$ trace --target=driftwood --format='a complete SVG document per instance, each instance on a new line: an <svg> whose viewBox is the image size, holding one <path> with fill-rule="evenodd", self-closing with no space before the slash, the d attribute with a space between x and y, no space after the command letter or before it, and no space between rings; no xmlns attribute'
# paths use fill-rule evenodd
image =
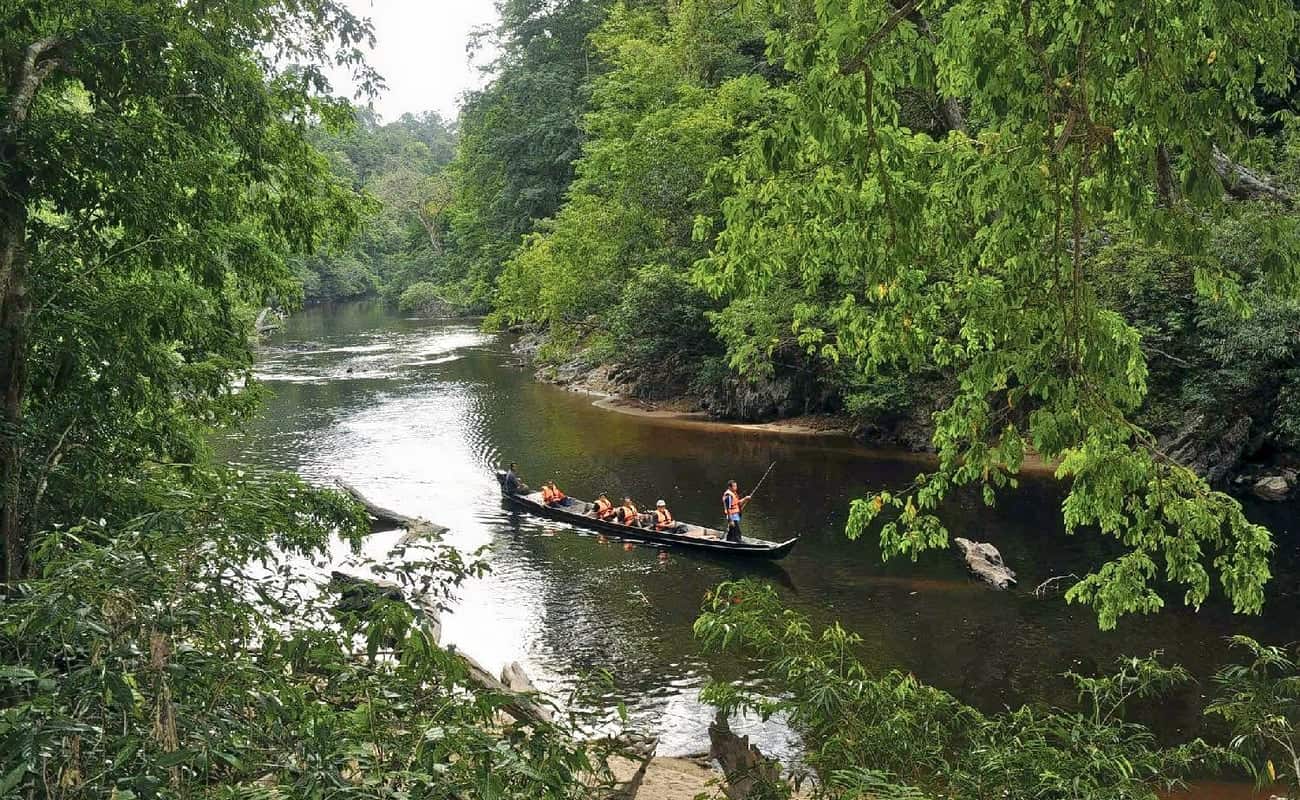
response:
<svg viewBox="0 0 1300 800"><path fill-rule="evenodd" d="M369 609L377 600L384 599L407 603L415 611L419 622L432 643L436 645L440 642L442 629L441 622L441 608L422 594L408 596L406 590L398 583L382 579L361 577L335 570L331 574L331 586L340 593L340 599L336 607L341 612L359 612Z"/></svg>
<svg viewBox="0 0 1300 800"><path fill-rule="evenodd" d="M541 705L525 694L514 691L509 685L494 677L480 664L472 658L457 651L453 648L448 648L448 652L456 656L466 668L471 681L481 689L500 694L507 698L502 708L518 722L549 723L553 720L551 710ZM522 679L530 686L532 685L525 674ZM518 668L518 672L522 674L522 668Z"/></svg>
<svg viewBox="0 0 1300 800"><path fill-rule="evenodd" d="M513 661L502 668L500 681L513 692L524 694L535 694L537 690L519 662Z"/></svg>
<svg viewBox="0 0 1300 800"><path fill-rule="evenodd" d="M1236 162L1235 162L1215 144L1211 154L1214 169L1224 184L1228 194L1237 199L1248 200L1266 199L1278 202L1289 207L1294 204L1294 197L1288 190L1277 185L1267 178Z"/></svg>
<svg viewBox="0 0 1300 800"><path fill-rule="evenodd" d="M1048 593L1056 588L1057 584L1072 579L1076 581L1080 579L1074 572L1069 574L1053 576L1043 581L1033 590L1033 594L1037 597L1045 597Z"/></svg>
<svg viewBox="0 0 1300 800"><path fill-rule="evenodd" d="M421 538L440 536L449 530L444 526L438 525L424 518L408 516L376 504L351 485L341 480L336 480L336 485L365 508L372 521L372 531L389 530L400 528L407 531L400 543L404 545Z"/></svg>
<svg viewBox="0 0 1300 800"><path fill-rule="evenodd" d="M505 699L503 709L518 722L550 723L553 718L550 710L533 700L529 695L534 694L533 684L517 661L504 668L501 681L494 677L475 660L450 646L445 650L464 666L470 682L480 689L502 695ZM379 599L389 599L405 602L415 610L432 642L437 646L441 633L440 614L437 606L419 595L410 598L400 585L390 581L361 577L334 570L331 574L331 584L341 595L339 606L342 610L357 611L367 608Z"/></svg>
<svg viewBox="0 0 1300 800"><path fill-rule="evenodd" d="M1006 566L998 550L991 544L973 541L958 537L954 542L973 575L998 589L1006 589L1016 584L1015 573Z"/></svg>
<svg viewBox="0 0 1300 800"><path fill-rule="evenodd" d="M265 335L281 328L281 318L278 312L269 306L263 308L256 318L254 326L256 333L260 335Z"/></svg>
<svg viewBox="0 0 1300 800"><path fill-rule="evenodd" d="M758 790L757 796L763 796L761 790L765 787L774 787L782 781L779 762L762 755L756 746L750 744L747 736L739 736L732 732L725 714L720 710L715 719L709 726L710 756L720 764L727 780L723 791L730 800L746 800Z"/></svg>

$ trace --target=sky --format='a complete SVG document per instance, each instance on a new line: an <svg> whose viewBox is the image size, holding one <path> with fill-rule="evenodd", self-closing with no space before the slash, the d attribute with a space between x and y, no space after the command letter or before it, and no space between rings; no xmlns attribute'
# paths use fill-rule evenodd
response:
<svg viewBox="0 0 1300 800"><path fill-rule="evenodd" d="M449 120L456 117L459 95L465 90L479 87L483 83L476 67L490 58L490 53L479 53L474 64L469 63L466 48L471 30L483 24L495 24L497 17L493 0L343 0L354 14L372 19L377 43L368 57L369 62L384 78L388 88L372 102L384 121L393 121L406 112L437 111ZM338 91L351 95L354 88L346 75L336 74L333 81Z"/></svg>

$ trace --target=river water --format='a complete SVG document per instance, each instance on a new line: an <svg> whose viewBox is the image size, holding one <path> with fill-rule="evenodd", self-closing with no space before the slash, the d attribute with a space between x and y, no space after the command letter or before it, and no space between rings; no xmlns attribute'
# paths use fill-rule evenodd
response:
<svg viewBox="0 0 1300 800"><path fill-rule="evenodd" d="M1155 617L1126 619L1117 631L1101 633L1089 611L1031 593L1048 576L1082 572L1111 552L1096 536L1065 536L1060 521L1060 490L1048 479L1031 479L992 510L973 497L956 497L942 512L952 534L994 543L1020 578L1020 588L1004 594L974 583L950 551L883 565L873 540L848 541L842 533L849 501L873 488L907 484L925 464L917 459L873 453L844 439L755 432L634 416L596 408L590 398L536 382L511 354L508 338L481 333L473 322L405 318L372 302L306 310L263 346L258 377L273 394L259 417L227 443L233 459L297 471L312 483L346 479L381 504L449 526L449 543L467 550L485 547L492 573L465 585L443 636L494 671L513 659L521 662L541 689L564 695L597 669L610 669L616 685L600 699L610 707L624 702L636 727L661 736L661 755L706 751L709 710L698 702L698 689L712 674L745 680L746 667L700 656L691 629L705 591L723 580L751 575L776 583L787 602L823 624L837 619L864 638L863 659L877 668L901 668L987 711L1026 701L1070 702L1073 695L1060 673L1104 669L1119 655L1161 651L1203 679L1227 659L1226 634L1244 631L1272 644L1300 639L1296 613L1295 507L1250 506L1251 516L1273 528L1280 542L1266 614L1239 618L1217 599L1198 612L1174 607ZM802 538L779 567L757 567L675 552L661 561L655 548L604 542L559 524L518 514L502 505L492 471L514 460L527 481L552 479L576 497L633 495L644 507L662 496L679 518L714 524L725 479L752 486L770 462L778 464L745 518L747 534L770 539ZM1137 713L1170 737L1199 730L1201 685ZM788 756L799 747L778 721L746 726L766 751Z"/></svg>

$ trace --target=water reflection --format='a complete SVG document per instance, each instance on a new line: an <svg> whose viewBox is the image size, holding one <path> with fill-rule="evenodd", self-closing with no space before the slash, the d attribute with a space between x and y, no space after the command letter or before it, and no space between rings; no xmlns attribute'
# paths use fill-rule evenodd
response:
<svg viewBox="0 0 1300 800"><path fill-rule="evenodd" d="M950 553L930 553L919 561L882 564L874 541L848 542L842 533L849 500L869 488L908 483L924 466L914 460L873 456L847 441L707 429L595 409L588 398L536 383L516 363L505 342L465 322L403 319L376 305L359 304L299 314L265 347L258 374L274 395L258 419L229 443L236 458L296 470L314 482L343 477L382 504L450 526L450 543L465 549L486 548L493 573L466 586L458 610L445 623L445 636L492 669L520 659L541 688L564 693L595 668L611 668L619 685L606 699L626 702L635 720L662 734L664 754L704 749L709 712L695 698L708 674L745 678L743 667L700 659L690 629L704 592L721 580L752 574L776 582L789 603L822 623L837 619L864 637L863 658L874 667L906 669L986 710L1034 698L1068 703L1073 697L1059 673L1107 666L1118 654L1144 654L1158 648L1204 677L1226 657L1222 636L1239 630L1273 642L1298 638L1289 600L1297 593L1294 551L1280 548L1266 617L1239 619L1215 601L1199 613L1174 608L1153 619L1126 620L1114 633L1101 634L1088 611L1031 596L1030 590L1049 576L1081 571L1112 552L1096 536L1067 537L1060 526L1058 488L1035 480L991 510L973 496L955 496L942 512L954 534L994 542L1019 575L1021 590L1002 594L972 583ZM654 547L624 547L502 507L492 471L511 459L533 483L553 477L574 496L629 494L646 506L663 496L680 519L717 522L722 483L732 477L751 485L772 460L779 464L745 521L749 534L775 540L801 535L801 543L780 566L750 565L678 553L661 562ZM1146 713L1167 734L1199 724L1198 689ZM1251 509L1289 542L1293 509ZM754 729L762 746L779 755L792 744L778 724Z"/></svg>

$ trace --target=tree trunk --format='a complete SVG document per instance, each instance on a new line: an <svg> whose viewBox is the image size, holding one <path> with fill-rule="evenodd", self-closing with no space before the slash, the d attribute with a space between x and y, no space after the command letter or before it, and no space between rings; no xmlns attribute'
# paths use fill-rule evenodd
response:
<svg viewBox="0 0 1300 800"><path fill-rule="evenodd" d="M28 542L20 505L22 469L23 408L27 381L27 325L30 308L26 282L29 255L25 241L27 212L22 192L14 191L11 185L0 186L0 286L4 287L0 310L0 425L0 536L4 543L4 577L6 582L13 582L25 576L28 562Z"/></svg>
<svg viewBox="0 0 1300 800"><path fill-rule="evenodd" d="M1156 161L1156 183L1158 195L1163 206L1172 208L1178 201L1177 185L1173 173L1168 149L1165 144L1159 144L1156 149L1155 155Z"/></svg>

